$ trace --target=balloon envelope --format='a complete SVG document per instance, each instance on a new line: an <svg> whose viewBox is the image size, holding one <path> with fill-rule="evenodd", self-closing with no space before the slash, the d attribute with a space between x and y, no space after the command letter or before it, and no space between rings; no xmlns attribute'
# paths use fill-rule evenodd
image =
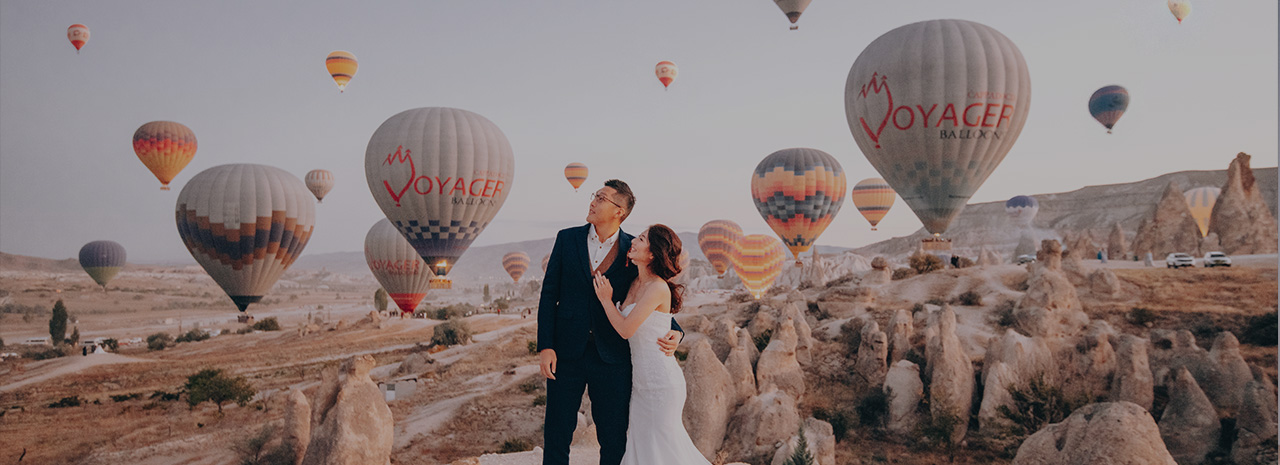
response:
<svg viewBox="0 0 1280 465"><path fill-rule="evenodd" d="M908 24L885 33L866 47L854 62L846 82L845 101L847 121L854 138L864 155L931 233L941 234L1010 150L1024 126L1029 109L1031 82L1024 58L1015 44L995 29L974 22L959 20L936 20Z"/></svg>
<svg viewBox="0 0 1280 465"><path fill-rule="evenodd" d="M109 281L117 275L126 262L126 251L121 245L113 241L101 240L87 243L79 250L79 262L85 272L89 274L94 281L105 289Z"/></svg>
<svg viewBox="0 0 1280 465"><path fill-rule="evenodd" d="M576 191L585 181L588 175L588 167L584 164L575 162L567 165L564 170L564 174L567 180Z"/></svg>
<svg viewBox="0 0 1280 465"><path fill-rule="evenodd" d="M810 3L812 0L774 0L777 5L787 17L792 25L789 29L794 30L798 29L797 21Z"/></svg>
<svg viewBox="0 0 1280 465"><path fill-rule="evenodd" d="M772 236L757 234L743 237L739 243L738 252L734 262L734 268L745 288L752 294L754 298L759 299L772 285L781 272L783 264L786 259L786 250L782 242Z"/></svg>
<svg viewBox="0 0 1280 465"><path fill-rule="evenodd" d="M738 252L738 244L744 235L743 231L739 225L729 220L712 220L703 225L700 229L698 235L698 245L715 270L717 274L722 275L733 266L734 257Z"/></svg>
<svg viewBox="0 0 1280 465"><path fill-rule="evenodd" d="M249 304L260 301L281 275L300 255L313 232L315 221L315 204L310 193L299 178L279 168L253 164L228 164L206 169L192 178L183 188L178 196L175 214L178 231L186 246L196 260L230 297L243 312Z"/></svg>
<svg viewBox="0 0 1280 465"><path fill-rule="evenodd" d="M519 282L520 279L530 266L530 258L526 253L517 251L506 254L501 261L504 269L515 282Z"/></svg>
<svg viewBox="0 0 1280 465"><path fill-rule="evenodd" d="M846 184L845 173L837 160L830 155L819 150L806 148L793 148L776 151L758 164L751 179L751 192L756 207L764 219L788 247L798 261L800 253L807 251L835 217L842 205L845 196Z"/></svg>
<svg viewBox="0 0 1280 465"><path fill-rule="evenodd" d="M1023 195L1019 195L1009 199L1005 204L1006 213L1020 225L1030 225L1038 212L1039 204L1035 198Z"/></svg>
<svg viewBox="0 0 1280 465"><path fill-rule="evenodd" d="M378 221L367 233L364 245L364 250L367 263L374 276L403 313L412 313L427 294L432 273L427 265L403 236L386 218Z"/></svg>
<svg viewBox="0 0 1280 465"><path fill-rule="evenodd" d="M67 31L67 36L69 40L78 53L81 48L86 44L90 36L90 32L88 27L82 24L72 24Z"/></svg>
<svg viewBox="0 0 1280 465"><path fill-rule="evenodd" d="M1196 222L1202 237L1207 236L1210 224L1210 220L1214 206L1221 192L1221 188L1211 187L1199 187L1184 192L1184 196L1190 208L1192 215Z"/></svg>
<svg viewBox="0 0 1280 465"><path fill-rule="evenodd" d="M197 149L197 140L192 130L181 123L166 121L153 121L140 126L133 136L133 147L136 154L142 162L157 178L162 184L161 190L169 190L169 184L178 173L192 160Z"/></svg>
<svg viewBox="0 0 1280 465"><path fill-rule="evenodd" d="M1178 21L1180 24L1191 12L1191 2L1188 0L1168 0L1168 6L1170 11Z"/></svg>
<svg viewBox="0 0 1280 465"><path fill-rule="evenodd" d="M549 264L550 254L549 252L548 254L543 257L541 261L541 268L544 274L545 274L546 271Z"/></svg>
<svg viewBox="0 0 1280 465"><path fill-rule="evenodd" d="M1129 101L1129 94L1125 88L1117 85L1110 85L1099 89L1089 98L1088 107L1091 115L1105 127L1109 133L1127 109Z"/></svg>
<svg viewBox="0 0 1280 465"><path fill-rule="evenodd" d="M325 62L326 68L342 93L347 85L357 72L358 64L356 57L349 52L340 50L331 52L327 57Z"/></svg>
<svg viewBox="0 0 1280 465"><path fill-rule="evenodd" d="M446 275L462 254L497 214L509 194L514 174L514 158L509 142L500 129L482 116L465 110L433 107L408 110L388 118L375 132L367 145L365 164L367 182L372 194L386 216L432 268L438 277ZM440 277L441 288L448 282Z"/></svg>
<svg viewBox="0 0 1280 465"><path fill-rule="evenodd" d="M873 231L893 205L896 195L887 182L879 178L868 178L858 182L852 189L851 199L858 210L871 225Z"/></svg>
<svg viewBox="0 0 1280 465"><path fill-rule="evenodd" d="M673 62L667 61L660 61L655 68L655 73L657 77L664 86L664 88L668 87L678 75L678 68Z"/></svg>
<svg viewBox="0 0 1280 465"><path fill-rule="evenodd" d="M307 173L305 177L305 182L306 186L313 194L318 202L322 202L323 199L331 190L335 184L334 174L328 170L316 169Z"/></svg>

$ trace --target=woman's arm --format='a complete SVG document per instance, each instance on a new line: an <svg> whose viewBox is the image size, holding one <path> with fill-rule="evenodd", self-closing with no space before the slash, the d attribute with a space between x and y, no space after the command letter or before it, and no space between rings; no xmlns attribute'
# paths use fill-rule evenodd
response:
<svg viewBox="0 0 1280 465"><path fill-rule="evenodd" d="M609 301L612 293L611 284L603 275L597 274L595 280L595 287L610 323L623 339L628 339L633 336L638 328L652 312L670 299L669 290L664 283L660 286L650 285L638 290L641 294L632 311L624 318L614 303Z"/></svg>

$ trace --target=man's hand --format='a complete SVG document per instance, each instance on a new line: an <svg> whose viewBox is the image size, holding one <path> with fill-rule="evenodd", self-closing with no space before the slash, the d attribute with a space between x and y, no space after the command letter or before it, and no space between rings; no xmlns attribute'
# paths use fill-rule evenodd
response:
<svg viewBox="0 0 1280 465"><path fill-rule="evenodd" d="M668 356L673 356L683 336L681 332L673 330L669 330L667 334L663 337L658 339L657 342L662 352Z"/></svg>
<svg viewBox="0 0 1280 465"><path fill-rule="evenodd" d="M544 349L539 353L540 365L540 369L541 373L544 377L552 380L556 379L554 375L557 367L557 357L555 351L552 349Z"/></svg>

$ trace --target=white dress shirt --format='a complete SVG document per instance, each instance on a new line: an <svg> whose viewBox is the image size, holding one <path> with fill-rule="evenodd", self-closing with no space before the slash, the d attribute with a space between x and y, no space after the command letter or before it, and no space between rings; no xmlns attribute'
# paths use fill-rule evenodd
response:
<svg viewBox="0 0 1280 465"><path fill-rule="evenodd" d="M588 253L591 261L591 268L592 272L597 269L609 253L613 246L619 234L616 232L611 236L602 240L598 235L596 229L593 225L589 230L587 242Z"/></svg>

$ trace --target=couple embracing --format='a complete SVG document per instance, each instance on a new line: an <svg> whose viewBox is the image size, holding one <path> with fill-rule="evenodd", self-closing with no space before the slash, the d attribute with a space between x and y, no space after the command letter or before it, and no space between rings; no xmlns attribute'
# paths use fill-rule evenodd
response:
<svg viewBox="0 0 1280 465"><path fill-rule="evenodd" d="M542 375L547 378L547 401L544 428L544 465L567 465L583 391L589 396L598 437L601 465L662 465L710 464L694 446L681 421L687 389L683 374L673 354L684 333L671 315L680 310L682 287L671 281L680 271L681 241L669 227L656 223L634 237L621 230L621 225L635 205L635 196L625 182L610 179L592 196L585 225L559 231L546 271L539 304L537 345Z"/></svg>

